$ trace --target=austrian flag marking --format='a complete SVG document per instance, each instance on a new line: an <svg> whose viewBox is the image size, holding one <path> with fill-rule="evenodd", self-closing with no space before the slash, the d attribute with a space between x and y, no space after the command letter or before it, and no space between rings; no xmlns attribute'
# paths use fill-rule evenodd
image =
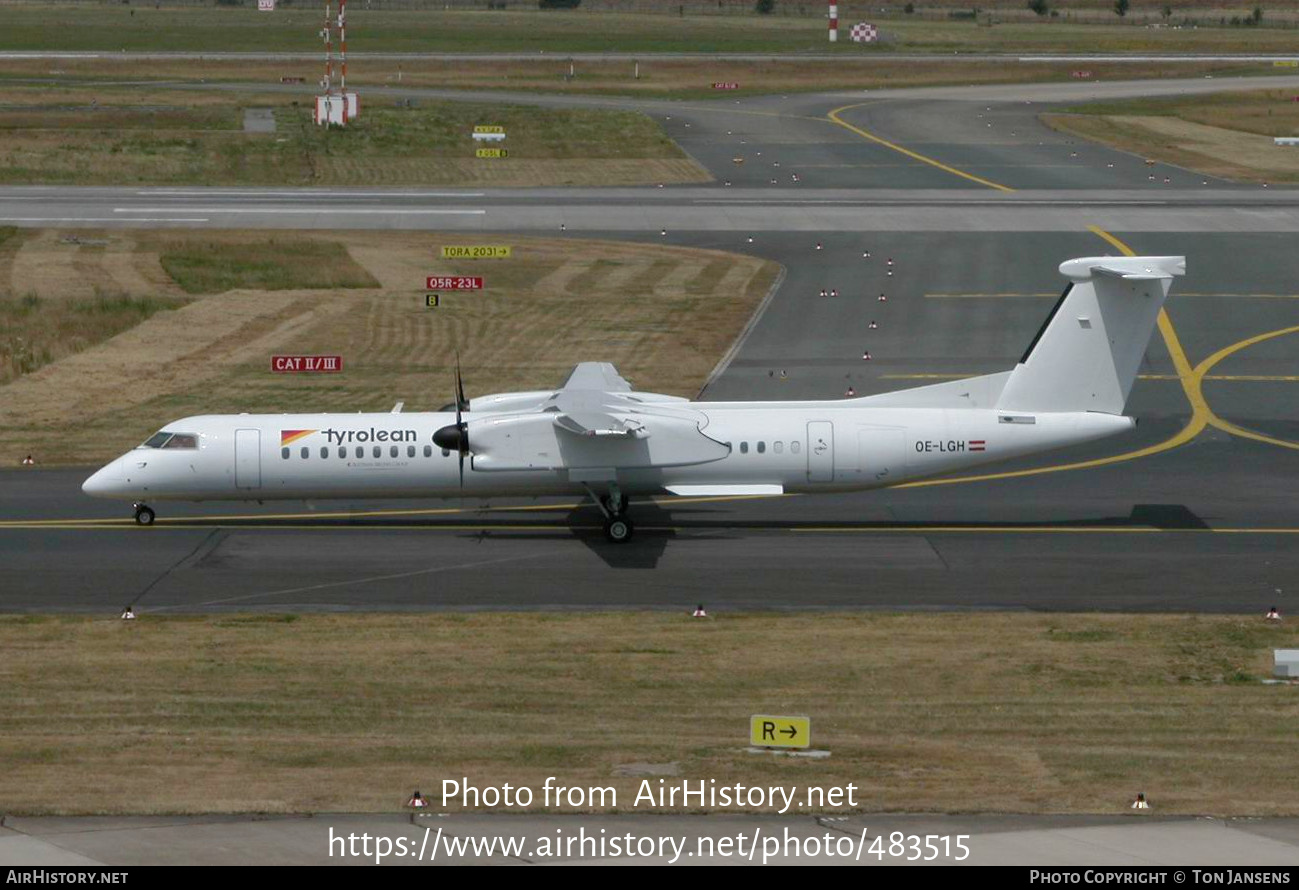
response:
<svg viewBox="0 0 1299 890"><path fill-rule="evenodd" d="M969 440L969 451L986 451L986 440Z"/></svg>

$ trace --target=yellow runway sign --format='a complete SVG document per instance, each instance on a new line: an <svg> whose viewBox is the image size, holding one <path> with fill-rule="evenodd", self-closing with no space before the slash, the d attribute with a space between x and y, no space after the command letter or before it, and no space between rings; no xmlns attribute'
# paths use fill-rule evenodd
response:
<svg viewBox="0 0 1299 890"><path fill-rule="evenodd" d="M807 748L810 744L810 718L793 716L752 715L751 719L750 732L750 745L762 747Z"/></svg>
<svg viewBox="0 0 1299 890"><path fill-rule="evenodd" d="M461 245L457 246L442 246L440 255L445 259L501 258L507 258L511 256L512 250L511 246L495 245Z"/></svg>

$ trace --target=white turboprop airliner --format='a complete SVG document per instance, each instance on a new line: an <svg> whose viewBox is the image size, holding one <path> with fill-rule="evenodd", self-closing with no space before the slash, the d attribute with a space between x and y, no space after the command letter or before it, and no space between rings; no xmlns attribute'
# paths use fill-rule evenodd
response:
<svg viewBox="0 0 1299 890"><path fill-rule="evenodd" d="M634 391L609 363L581 363L559 389L501 394L465 400L457 369L456 403L438 412L355 414L308 414L195 416L176 421L89 477L82 489L92 496L134 499L136 522L149 526L156 515L148 503L166 500L237 500L589 494L605 515L605 533L612 542L627 541L634 530L625 510L628 495L746 495L864 490L1105 438L1136 426L1123 410L1173 277L1185 272L1184 257L1101 257L1069 260L1059 267L1069 284L1018 364L1009 371L872 396L829 401L707 402Z"/></svg>

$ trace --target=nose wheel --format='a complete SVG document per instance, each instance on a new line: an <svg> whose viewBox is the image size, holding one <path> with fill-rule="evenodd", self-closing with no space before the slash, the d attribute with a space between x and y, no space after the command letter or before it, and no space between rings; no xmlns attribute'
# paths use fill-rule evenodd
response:
<svg viewBox="0 0 1299 890"><path fill-rule="evenodd" d="M608 540L613 543L624 543L630 540L633 534L634 527L631 521L621 516L607 518L604 524L604 531Z"/></svg>
<svg viewBox="0 0 1299 890"><path fill-rule="evenodd" d="M155 513L153 509L144 504L135 504L134 517L137 524L141 526L148 526L152 525L155 519Z"/></svg>

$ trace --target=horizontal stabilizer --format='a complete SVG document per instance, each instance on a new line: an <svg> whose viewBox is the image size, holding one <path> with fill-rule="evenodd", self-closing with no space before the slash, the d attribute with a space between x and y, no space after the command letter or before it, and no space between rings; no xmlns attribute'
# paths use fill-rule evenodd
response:
<svg viewBox="0 0 1299 890"><path fill-rule="evenodd" d="M1185 257L1175 256L1141 257L1115 257L1107 256L1073 259L1060 264L1059 271L1063 276L1074 282L1086 281L1097 275L1125 278L1131 280L1155 280L1185 275Z"/></svg>
<svg viewBox="0 0 1299 890"><path fill-rule="evenodd" d="M1120 278L1129 281L1151 281L1171 278L1171 275L1145 272L1130 272L1098 265L1092 269L1093 273L1105 276Z"/></svg>

